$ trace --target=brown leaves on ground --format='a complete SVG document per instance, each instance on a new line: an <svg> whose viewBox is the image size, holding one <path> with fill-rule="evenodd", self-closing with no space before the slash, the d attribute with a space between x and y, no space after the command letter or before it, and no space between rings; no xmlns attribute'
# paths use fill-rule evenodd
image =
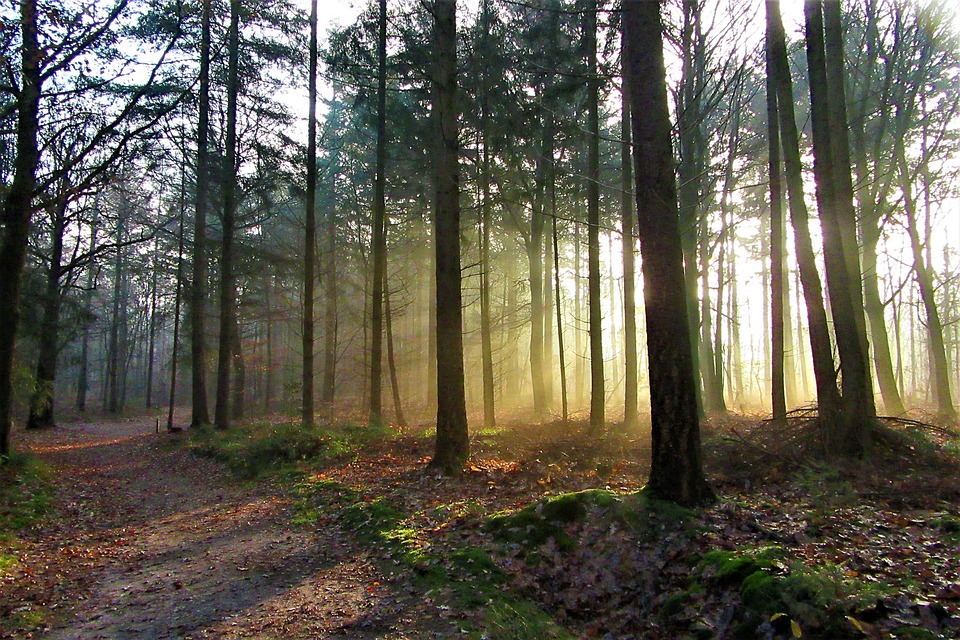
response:
<svg viewBox="0 0 960 640"><path fill-rule="evenodd" d="M413 578L463 550L486 549L510 578L506 590L536 602L578 638L763 637L885 637L908 628L950 638L960 634L960 483L950 461L958 439L947 429L916 434L917 424L894 424L878 440L870 463L812 463L769 443L807 437L799 423L778 436L759 420L731 419L713 422L705 431L705 459L720 501L681 524L665 522L641 531L591 511L585 519L564 526L577 545L566 551L550 540L534 552L494 541L483 525L492 513L515 511L548 495L605 487L623 495L635 493L645 481L649 454L646 436L613 431L598 439L578 425L510 425L473 435L471 460L461 477L444 478L425 470L433 447L429 434L405 434L369 442L354 459L307 471L309 477L347 488L349 495L332 495L311 529L291 527L287 496L263 487L238 486L210 462L198 460L167 444L170 436L137 435L128 440L108 438L89 448L89 432L46 434L33 445L61 469L61 515L37 529L16 553L24 560L0 585L5 617L25 607L68 608L77 615L49 618L63 638L69 628L104 634L120 629L156 631L166 615L180 622L169 637L446 637L482 625L482 611L465 611L450 588L422 591ZM775 580L804 576L802 585L832 585L810 595L791 582L781 608L749 618L746 589L739 583L719 582L700 559L715 550L771 556L763 571ZM397 550L360 540L341 528L336 511L353 500L372 503L384 499L395 505L423 559L406 566L390 556Z"/></svg>

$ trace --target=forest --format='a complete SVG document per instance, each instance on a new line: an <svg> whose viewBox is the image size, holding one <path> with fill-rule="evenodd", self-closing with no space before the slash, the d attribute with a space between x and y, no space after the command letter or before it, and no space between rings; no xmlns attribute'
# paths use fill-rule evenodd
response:
<svg viewBox="0 0 960 640"><path fill-rule="evenodd" d="M139 447L124 453L189 466L215 463L244 478L282 477L295 519L321 531L331 523L354 544L380 550L428 597L416 606L470 612L460 631L482 637L954 637L960 627L959 481L960 435L954 396L960 377L960 13L949 0L370 0L360 3L278 0L19 0L0 9L0 186L0 529L44 531L67 497L89 498L67 471L128 460L102 447ZM0 612L13 636L31 627L22 614L51 594L24 601L25 561L0 542ZM662 559L671 539L691 558L681 571ZM419 627L397 637L445 637L449 630ZM90 460L60 458L90 438ZM609 554L625 540L640 553L614 561ZM905 552L892 560L874 546L885 540ZM922 546L941 564L911 565ZM151 523L170 507L147 501ZM441 536L461 530L465 552ZM482 601L465 605L461 591L472 587ZM292 637L316 637L301 624ZM375 596L383 577L363 587Z"/></svg>

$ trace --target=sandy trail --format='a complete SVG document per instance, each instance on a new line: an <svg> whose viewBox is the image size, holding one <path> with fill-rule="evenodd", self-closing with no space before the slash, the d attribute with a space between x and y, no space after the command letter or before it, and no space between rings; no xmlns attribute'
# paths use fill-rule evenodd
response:
<svg viewBox="0 0 960 640"><path fill-rule="evenodd" d="M196 458L170 441L180 436L155 435L153 422L144 420L70 424L44 433L19 434L23 445L55 468L58 514L32 532L19 552L21 567L0 584L0 597L8 601L0 615L39 607L54 613L49 629L35 630L29 636L57 639L136 638L374 638L424 638L456 635L452 622L402 580L393 582L378 572L376 560L337 530L319 530L291 525L290 504L265 484L239 484L216 463Z"/></svg>

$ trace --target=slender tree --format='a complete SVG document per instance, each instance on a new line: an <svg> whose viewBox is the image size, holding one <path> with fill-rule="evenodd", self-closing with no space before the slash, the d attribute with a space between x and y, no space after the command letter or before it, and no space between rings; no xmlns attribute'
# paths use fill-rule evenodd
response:
<svg viewBox="0 0 960 640"><path fill-rule="evenodd" d="M605 384L604 375L599 234L600 226L599 96L600 82L597 66L597 0L591 0L586 7L584 34L587 57L587 134L588 166L587 170L588 280L591 384L590 429L595 432L601 431L605 424Z"/></svg>
<svg viewBox="0 0 960 640"><path fill-rule="evenodd" d="M317 0L311 0L309 65L308 72L308 112L305 225L304 268L303 278L302 381L302 407L301 422L305 429L312 427L314 422L314 293L316 277L315 261L316 249L317 141L317 125L316 110L317 94L318 36Z"/></svg>
<svg viewBox="0 0 960 640"><path fill-rule="evenodd" d="M870 423L876 415L869 365L855 219L852 196L845 104L843 92L842 45L839 32L835 33L829 47L825 44L823 0L806 0L804 6L813 134L814 169L819 216L822 229L825 270L841 371L842 415L826 424L827 447L834 452L855 455L862 453ZM835 14L834 30L839 31L839 14ZM833 6L839 11L839 2L826 2Z"/></svg>
<svg viewBox="0 0 960 640"><path fill-rule="evenodd" d="M766 37L765 41L766 69L766 94L769 192L770 258L771 383L772 415L774 421L783 422L786 418L786 401L784 371L785 339L784 332L784 243L783 204L781 172L779 119L772 44L775 27L773 13L780 8L771 8L771 3L778 0L768 0L766 15Z"/></svg>
<svg viewBox="0 0 960 640"><path fill-rule="evenodd" d="M212 0L201 0L201 26L198 110L196 176L192 279L190 297L191 345L191 388L192 410L190 427L210 424L206 380L206 337L205 333L206 317L206 298L208 294L206 237L207 233L208 188L210 174L208 141L209 133L211 32L211 10Z"/></svg>
<svg viewBox="0 0 960 640"><path fill-rule="evenodd" d="M233 358L232 334L235 325L236 299L234 265L235 221L237 205L237 108L239 89L239 38L240 0L231 0L228 44L227 111L226 115L225 152L221 169L223 194L222 239L220 267L220 283L219 290L220 312L216 402L214 420L215 426L219 429L229 428L230 418L229 407Z"/></svg>
<svg viewBox="0 0 960 640"><path fill-rule="evenodd" d="M371 305L371 333L369 421L372 425L382 423L383 303L387 261L385 194L386 146L386 37L387 17L386 0L379 0L378 37L378 79L377 102L376 165L374 180L372 252L373 258L373 275Z"/></svg>

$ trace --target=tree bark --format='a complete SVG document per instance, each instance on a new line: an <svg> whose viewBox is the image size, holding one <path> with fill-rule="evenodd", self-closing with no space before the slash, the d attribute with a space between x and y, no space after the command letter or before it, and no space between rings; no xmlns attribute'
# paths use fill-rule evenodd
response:
<svg viewBox="0 0 960 640"><path fill-rule="evenodd" d="M496 411L491 322L490 295L490 277L492 266L490 260L491 227L490 182L491 162L489 128L489 87L488 68L485 64L482 71L480 130L482 148L480 174L481 208L481 222L482 228L480 253L481 268L480 291L480 315L482 371L484 414L484 426L489 429L496 426ZM483 0L481 7L481 51L485 53L489 52L490 0Z"/></svg>
<svg viewBox="0 0 960 640"><path fill-rule="evenodd" d="M0 296L7 310L0 315L0 456L7 456L10 451L9 436L12 424L13 400L12 376L16 338L20 317L19 303L23 269L26 257L31 218L33 213L32 202L36 181L36 171L40 154L37 138L39 125L40 71L40 53L37 29L37 0L23 0L20 4L21 50L21 84L17 100L16 157L14 161L14 177L3 201L3 215L6 227L0 247Z"/></svg>
<svg viewBox="0 0 960 640"><path fill-rule="evenodd" d="M783 153L791 222L793 226L798 266L804 300L807 310L809 336L815 381L821 430L839 419L841 408L828 324L824 304L824 296L810 234L808 212L804 199L801 157L799 147L799 134L795 119L793 90L789 70L785 40L778 0L767 0L767 9L772 20L771 43L778 109L781 143Z"/></svg>
<svg viewBox="0 0 960 640"><path fill-rule="evenodd" d="M641 0L623 0L627 84L632 113L645 115L631 119L633 138L639 240L642 259L651 401L652 437L652 457L649 487L656 495L683 504L694 505L713 498L703 474L700 441L700 426L693 359L688 323L678 206L664 63L660 4Z"/></svg>
<svg viewBox="0 0 960 640"><path fill-rule="evenodd" d="M373 273L371 304L371 334L370 389L368 420L369 424L380 424L382 420L383 305L385 277L387 259L385 196L386 140L386 33L387 17L386 0L379 0L380 11L378 25L378 70L376 158L373 205L372 255Z"/></svg>
<svg viewBox="0 0 960 640"><path fill-rule="evenodd" d="M624 385L624 429L629 430L638 427L638 366L635 282L636 283L633 201L631 142L629 101L624 78L624 86L621 115L621 214L623 270L624 344L625 368Z"/></svg>
<svg viewBox="0 0 960 640"><path fill-rule="evenodd" d="M605 428L605 382L604 375L599 234L600 225L599 158L599 96L600 82L597 66L597 0L591 0L586 8L585 43L588 58L587 63L587 138L588 160L587 178L588 234L588 292L591 378L590 430L597 433Z"/></svg>
<svg viewBox="0 0 960 640"><path fill-rule="evenodd" d="M207 260L206 244L207 230L208 189L210 175L208 143L209 131L209 72L211 53L211 10L212 0L202 0L199 89L199 111L198 116L196 182L192 281L190 300L191 328L191 392L192 404L191 427L196 427L210 423L206 379L206 332Z"/></svg>
<svg viewBox="0 0 960 640"><path fill-rule="evenodd" d="M780 137L778 108L772 42L776 27L769 4L766 13L766 37L765 41L766 69L766 89L768 165L770 208L770 265L771 387L772 417L775 422L782 424L786 421L785 364L784 302L784 235L782 178L780 154Z"/></svg>
<svg viewBox="0 0 960 640"><path fill-rule="evenodd" d="M462 303L460 258L459 141L457 94L456 0L435 0L433 4L436 67L434 73L434 108L436 116L438 150L435 159L436 189L436 221L435 238L436 246L437 398L438 402L435 453L429 466L445 474L456 474L461 472L469 454L469 444L465 400L462 330Z"/></svg>
<svg viewBox="0 0 960 640"><path fill-rule="evenodd" d="M41 321L41 330L38 342L38 356L35 385L30 400L29 413L26 425L27 429L52 428L56 426L54 413L55 399L54 389L59 349L59 334L60 316L62 305L61 280L64 243L64 234L66 230L66 213L69 203L68 194L69 188L62 184L62 191L57 201L53 206L50 256L46 271L46 284L43 300L43 313Z"/></svg>
<svg viewBox="0 0 960 640"><path fill-rule="evenodd" d="M216 402L214 422L217 429L227 429L230 423L230 401L231 373L233 357L231 335L233 329L236 301L234 266L235 218L237 206L236 182L237 160L237 106L239 90L238 64L239 52L239 24L240 0L230 0L230 24L228 34L228 68L225 154L222 166L223 209L219 299L220 303L220 328L218 358Z"/></svg>
<svg viewBox="0 0 960 640"><path fill-rule="evenodd" d="M314 319L316 270L315 261L317 251L316 234L317 156L316 144L317 130L316 108L317 96L318 38L317 0L311 0L308 82L308 116L305 221L303 289L302 366L302 379L301 424L305 430L314 426L314 368L315 326Z"/></svg>

